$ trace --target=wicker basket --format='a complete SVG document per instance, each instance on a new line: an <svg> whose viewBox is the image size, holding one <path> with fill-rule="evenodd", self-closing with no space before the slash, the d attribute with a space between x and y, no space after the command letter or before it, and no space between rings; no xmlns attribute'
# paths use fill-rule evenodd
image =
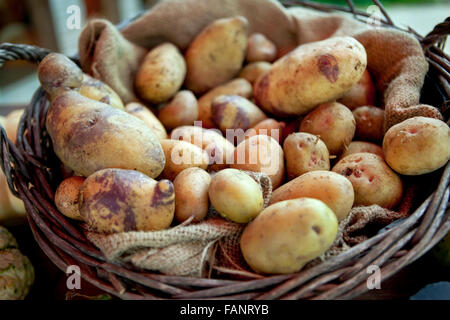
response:
<svg viewBox="0 0 450 320"><path fill-rule="evenodd" d="M43 89L39 87L19 124L16 146L9 139L1 127L1 166L6 175L8 184L13 193L24 201L28 214L28 220L35 239L49 258L64 272L69 265L79 265L83 279L104 291L123 299L298 299L302 298L325 299L349 299L367 292L367 266L374 264L381 268L381 279L385 280L423 255L450 231L450 216L447 209L449 198L450 165L434 173L420 177L423 187L418 199L425 199L411 215L386 232L376 235L343 253L321 264L295 274L268 276L255 279L227 278L215 275L211 278L178 277L152 273L134 268L130 265L118 265L107 262L102 253L88 241L79 227L57 211L53 201L55 188L61 180L60 171L60 162L53 152L50 139L45 129L45 119L49 104ZM420 41L430 66L421 97L421 101L438 107L448 122L448 105L450 94L450 59L442 50L446 37L450 30L449 17L424 38L409 28L407 32L414 34ZM32 46L9 44L0 44L0 67L5 61L23 59L38 64L49 51ZM339 7L303 1L282 1L285 6L301 5L323 11L337 10L352 13L355 19L363 21L369 17L367 13L356 10L351 0L348 0L348 7ZM379 1L374 1L384 15L382 25L396 28ZM122 23L118 29L128 24L129 20Z"/></svg>

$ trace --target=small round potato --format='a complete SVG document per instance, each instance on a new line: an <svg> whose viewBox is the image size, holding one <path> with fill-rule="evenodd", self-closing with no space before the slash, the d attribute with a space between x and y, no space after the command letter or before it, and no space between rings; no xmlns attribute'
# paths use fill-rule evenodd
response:
<svg viewBox="0 0 450 320"><path fill-rule="evenodd" d="M222 95L215 97L211 104L212 118L215 123L220 130L225 133L227 129L241 129L245 131L249 128L266 119L266 115L254 104L245 98L238 95Z"/></svg>
<svg viewBox="0 0 450 320"><path fill-rule="evenodd" d="M154 48L148 52L137 72L135 80L135 89L142 98L151 103L161 103L170 99L180 88L186 76L186 62L176 46L170 43L164 43Z"/></svg>
<svg viewBox="0 0 450 320"><path fill-rule="evenodd" d="M259 184L243 171L228 168L218 172L212 177L208 192L211 203L215 210L224 217L238 223L247 223L256 217L262 210L264 202L262 190Z"/></svg>
<svg viewBox="0 0 450 320"><path fill-rule="evenodd" d="M380 146L370 142L358 141L352 141L347 147L342 154L341 154L339 159L341 159L351 154L364 152L371 153L375 154L383 158L384 158L383 150Z"/></svg>
<svg viewBox="0 0 450 320"><path fill-rule="evenodd" d="M299 131L306 132L319 136L325 143L331 155L337 155L345 149L352 140L354 136L356 127L355 120L352 113L348 108L341 104L336 102L331 102L320 105L306 116L301 122L300 129Z"/></svg>
<svg viewBox="0 0 450 320"><path fill-rule="evenodd" d="M168 138L168 136L165 128L158 118L146 107L139 103L134 102L127 104L125 108L128 113L144 121L147 126L152 129L152 130L158 138L159 140Z"/></svg>
<svg viewBox="0 0 450 320"><path fill-rule="evenodd" d="M373 141L375 142L382 141L384 134L384 110L376 107L370 106L363 106L355 108L352 112L356 122L356 129L355 136L358 140L369 141Z"/></svg>
<svg viewBox="0 0 450 320"><path fill-rule="evenodd" d="M204 150L197 146L188 142L169 139L164 139L160 141L164 152L166 161L164 169L159 177L173 181L180 172L187 168L194 167L198 167L204 169L208 168L209 161L207 153Z"/></svg>
<svg viewBox="0 0 450 320"><path fill-rule="evenodd" d="M254 33L249 36L248 40L246 56L246 61L251 62L255 62L262 61L271 62L276 59L277 53L277 49L274 43L271 41L264 35L260 33Z"/></svg>
<svg viewBox="0 0 450 320"><path fill-rule="evenodd" d="M353 186L355 194L355 200L354 205L359 205L366 206L375 204L388 209L394 208L400 202L403 192L403 185L399 176L391 170L381 157L377 155L369 153L356 153L347 156L339 161L333 168L332 171L340 174L349 179Z"/></svg>
<svg viewBox="0 0 450 320"><path fill-rule="evenodd" d="M277 141L281 145L283 138L283 131L287 123L281 121L277 121L274 119L270 118L262 121L258 123L250 129L246 131L245 135L246 139L252 136L257 135L267 135L271 137Z"/></svg>
<svg viewBox="0 0 450 320"><path fill-rule="evenodd" d="M193 216L193 221L200 221L206 217L209 207L209 201L208 192L211 180L210 175L205 170L195 167L188 168L180 172L175 179L173 184L175 193L175 217L178 222L182 222Z"/></svg>
<svg viewBox="0 0 450 320"><path fill-rule="evenodd" d="M105 103L116 109L124 110L124 105L121 99L115 91L105 83L86 74L83 74L83 81L79 89L80 94L88 98L101 102Z"/></svg>
<svg viewBox="0 0 450 320"><path fill-rule="evenodd" d="M257 62L254 62L247 65L243 68L238 76L239 78L243 78L250 82L253 85L259 77L269 71L271 67L271 64L267 62L261 61Z"/></svg>
<svg viewBox="0 0 450 320"><path fill-rule="evenodd" d="M437 170L446 164L450 158L450 127L444 122L437 119L422 117L413 117L393 126L386 132L383 142L383 149L386 161L392 169L401 174L406 175L419 175L428 173Z"/></svg>
<svg viewBox="0 0 450 320"><path fill-rule="evenodd" d="M284 159L283 150L277 141L266 135L256 135L239 143L235 150L234 163L229 167L237 169L265 173L271 180L273 189L275 189L281 185L284 177Z"/></svg>
<svg viewBox="0 0 450 320"><path fill-rule="evenodd" d="M182 90L177 93L172 100L162 107L158 114L158 118L164 125L169 131L177 127L185 125L192 125L198 116L198 104L197 100L195 96L191 91L187 90Z"/></svg>
<svg viewBox="0 0 450 320"><path fill-rule="evenodd" d="M88 228L96 232L109 234L114 233L133 231L153 231L165 229L171 225L174 215L175 206L174 201L174 191L173 184L167 180L156 181L137 171L118 169L103 169L89 176L84 182L80 192L80 213L87 224Z"/></svg>
<svg viewBox="0 0 450 320"><path fill-rule="evenodd" d="M59 211L66 216L72 219L83 220L83 219L80 213L79 204L80 191L84 181L86 181L84 177L75 176L69 178L62 181L58 187L55 194L55 204Z"/></svg>
<svg viewBox="0 0 450 320"><path fill-rule="evenodd" d="M241 251L245 260L252 269L258 273L275 274L285 274L297 272L303 268L307 263L323 254L333 243L336 237L338 229L338 223L335 215L329 207L320 200L308 198L281 201L266 208L244 230L240 242Z"/></svg>
<svg viewBox="0 0 450 320"><path fill-rule="evenodd" d="M330 170L329 152L324 142L317 136L303 132L298 132L290 135L286 138L283 145L283 149L286 161L286 170L289 181L290 180L310 171L319 170Z"/></svg>
<svg viewBox="0 0 450 320"><path fill-rule="evenodd" d="M343 220L349 213L354 203L355 197L353 187L349 180L334 172L326 171L313 171L304 174L283 185L274 191L270 200L270 204L286 200L307 197L320 200L330 207L335 214L338 220Z"/></svg>
<svg viewBox="0 0 450 320"><path fill-rule="evenodd" d="M340 98L337 101L343 104L352 110L360 106L374 105L376 101L376 90L370 74L368 70L366 69L358 83L356 84Z"/></svg>

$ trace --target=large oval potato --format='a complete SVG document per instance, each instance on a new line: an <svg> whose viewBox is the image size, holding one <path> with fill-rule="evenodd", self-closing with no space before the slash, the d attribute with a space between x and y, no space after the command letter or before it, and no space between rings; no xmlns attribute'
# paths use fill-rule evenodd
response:
<svg viewBox="0 0 450 320"><path fill-rule="evenodd" d="M297 115L305 114L319 104L337 99L359 81L366 67L367 61L365 49L356 39L349 37L333 37L326 40L304 44L275 62L270 71L256 81L254 88L255 101L263 110L280 116Z"/></svg>
<svg viewBox="0 0 450 320"><path fill-rule="evenodd" d="M271 62L276 59L277 53L277 49L274 43L271 41L264 35L260 33L252 33L248 38L248 42L246 56L246 61L251 62L255 62L262 61Z"/></svg>
<svg viewBox="0 0 450 320"><path fill-rule="evenodd" d="M174 189L172 183L167 180L156 181L137 171L118 169L105 169L96 172L88 177L83 183L80 193L80 213L90 229L96 232L109 234L114 233L132 231L149 231L166 229L171 225L174 215Z"/></svg>
<svg viewBox="0 0 450 320"><path fill-rule="evenodd" d="M209 188L208 194L212 205L222 216L238 223L247 223L256 217L262 210L264 202L262 189L259 184L243 171L228 168L221 171L213 175Z"/></svg>
<svg viewBox="0 0 450 320"><path fill-rule="evenodd" d="M401 174L408 175L419 175L428 173L437 170L446 164L450 158L450 128L446 123L438 119L422 117L413 117L393 126L386 132L383 142L383 149L386 161L392 169Z"/></svg>
<svg viewBox="0 0 450 320"><path fill-rule="evenodd" d="M260 273L275 274L280 273L284 274L296 272L303 268L305 264L323 254L333 243L337 235L338 227L336 216L328 206L319 200L307 198L302 198L278 202L264 209L244 230L240 242L241 251L248 265L255 271Z"/></svg>
<svg viewBox="0 0 450 320"><path fill-rule="evenodd" d="M79 207L80 193L81 188L86 178L77 176L73 176L62 181L59 185L56 191L55 196L55 204L59 211L66 216L72 219L83 220L82 216L81 216Z"/></svg>
<svg viewBox="0 0 450 320"><path fill-rule="evenodd" d="M167 139L168 137L167 133L165 128L158 118L146 107L140 103L133 102L126 105L125 110L130 114L140 119L150 128L151 128L155 135L160 139Z"/></svg>
<svg viewBox="0 0 450 320"><path fill-rule="evenodd" d="M384 134L384 110L373 106L363 106L355 108L352 112L356 123L355 139L356 137L358 140L369 141L376 141L374 142L382 141Z"/></svg>
<svg viewBox="0 0 450 320"><path fill-rule="evenodd" d="M366 68L360 80L349 90L340 97L337 101L345 105L351 110L353 110L358 107L361 106L375 105L376 101L376 90L370 74Z"/></svg>
<svg viewBox="0 0 450 320"><path fill-rule="evenodd" d="M214 122L212 118L211 109L211 103L214 98L221 95L238 95L248 99L252 96L252 86L248 81L244 79L238 78L224 84L216 87L212 89L199 98L198 103L198 120L202 121L202 126L205 128L214 128L215 126Z"/></svg>
<svg viewBox="0 0 450 320"><path fill-rule="evenodd" d="M285 171L283 150L277 141L266 135L255 135L239 143L235 150L234 163L229 166L232 168L256 172L261 172L266 174L271 179L273 190L280 186L283 180Z"/></svg>
<svg viewBox="0 0 450 320"><path fill-rule="evenodd" d="M334 172L326 171L313 171L304 174L281 186L273 192L270 202L270 204L282 201L287 200L305 197L317 199L323 201L335 214L338 220L343 220L349 213L354 203L355 196L352 184L349 180Z"/></svg>
<svg viewBox="0 0 450 320"><path fill-rule="evenodd" d="M400 201L403 193L403 185L399 176L391 170L381 157L377 155L369 153L354 153L343 158L333 167L332 171L340 174L349 179L353 186L355 194L355 205L359 205L366 206L376 204L382 207L390 209L394 208Z"/></svg>
<svg viewBox="0 0 450 320"><path fill-rule="evenodd" d="M272 65L269 63L264 61L260 61L258 62L254 62L247 65L242 69L238 76L239 78L243 78L245 79L253 85L259 77L269 71Z"/></svg>
<svg viewBox="0 0 450 320"><path fill-rule="evenodd" d="M178 222L182 222L193 216L193 221L200 221L206 217L209 209L209 199L208 192L211 180L209 173L202 169L197 167L192 167L184 170L179 173L173 182L175 194L175 217Z"/></svg>
<svg viewBox="0 0 450 320"><path fill-rule="evenodd" d="M121 99L115 91L105 83L86 74L83 74L83 81L79 89L79 93L84 96L91 99L107 104L114 108L122 110L124 109L124 105Z"/></svg>
<svg viewBox="0 0 450 320"><path fill-rule="evenodd" d="M170 43L163 43L148 52L137 72L135 80L135 86L136 90L141 97L147 101L153 103L161 103L170 99L180 88L186 76L186 64L184 59L177 47Z"/></svg>
<svg viewBox="0 0 450 320"><path fill-rule="evenodd" d="M197 146L188 142L169 139L162 139L160 142L164 152L166 161L164 169L161 174L160 177L173 181L180 172L187 168L194 167L198 167L204 169L208 168L209 160L208 155L204 150Z"/></svg>
<svg viewBox="0 0 450 320"><path fill-rule="evenodd" d="M247 46L247 34L248 22L246 18L241 16L224 18L214 21L205 28L191 43L186 52L185 56L187 67L187 72L185 86L196 94L200 94L207 91L232 79L238 73L242 66L245 57L245 53Z"/></svg>
<svg viewBox="0 0 450 320"><path fill-rule="evenodd" d="M177 93L174 98L161 108L158 114L158 118L164 125L169 131L177 127L187 125L193 125L195 120L198 118L198 104L197 100L195 96L191 91L187 90L182 90Z"/></svg>

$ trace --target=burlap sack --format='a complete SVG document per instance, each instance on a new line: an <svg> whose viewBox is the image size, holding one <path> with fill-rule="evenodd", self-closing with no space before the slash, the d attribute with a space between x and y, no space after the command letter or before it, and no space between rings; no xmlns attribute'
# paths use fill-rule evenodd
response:
<svg viewBox="0 0 450 320"><path fill-rule="evenodd" d="M123 30L122 35L117 32L111 24L104 20L96 20L89 23L82 32L79 43L80 57L84 71L93 74L114 88L126 103L136 98L132 90L135 71L143 53L156 45L166 41L172 42L182 50L186 49L195 36L208 24L218 18L241 15L249 19L249 32L261 32L276 44L280 51L286 51L304 43L321 40L334 36L353 36L364 45L368 56L368 69L372 73L377 89L381 93L386 111L385 129L410 117L419 115L438 118L442 118L438 110L430 106L420 104L420 92L428 66L418 41L407 33L391 29L375 27L355 20L350 16L337 13L330 14L298 7L287 9L274 0L166 0L159 3L145 14Z"/></svg>

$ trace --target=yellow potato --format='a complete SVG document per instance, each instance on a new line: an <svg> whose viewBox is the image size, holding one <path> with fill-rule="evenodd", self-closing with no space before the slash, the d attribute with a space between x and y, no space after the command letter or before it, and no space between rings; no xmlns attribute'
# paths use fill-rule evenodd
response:
<svg viewBox="0 0 450 320"><path fill-rule="evenodd" d="M214 98L221 95L238 95L248 99L252 96L252 86L248 81L244 79L239 78L231 81L223 85L215 87L209 91L199 98L198 103L198 120L202 121L202 126L205 128L214 128L215 125L212 119L211 112L211 103Z"/></svg>
<svg viewBox="0 0 450 320"><path fill-rule="evenodd" d="M125 108L126 112L138 118L144 122L153 132L157 136L159 140L168 138L168 136L165 128L158 118L151 112L148 108L141 104L136 102L128 103Z"/></svg>
<svg viewBox="0 0 450 320"><path fill-rule="evenodd" d="M173 184L167 180L156 181L137 171L118 169L105 169L96 172L85 180L81 189L80 202L80 212L89 229L97 232L106 234L133 231L150 231L166 229L171 225L174 215L174 193Z"/></svg>
<svg viewBox="0 0 450 320"><path fill-rule="evenodd" d="M186 64L183 57L176 46L170 43L163 43L148 52L137 72L135 80L135 89L142 98L151 103L161 103L170 99L180 88L186 76Z"/></svg>
<svg viewBox="0 0 450 320"><path fill-rule="evenodd" d="M334 213L339 221L344 219L350 211L353 205L355 196L352 184L349 180L334 172L318 170L306 173L281 186L273 192L270 202L272 204L282 201L287 200L305 197L317 199L323 201Z"/></svg>
<svg viewBox="0 0 450 320"><path fill-rule="evenodd" d="M258 123L250 129L246 131L245 136L246 139L252 136L257 135L267 135L271 137L277 141L281 146L283 135L283 131L286 126L286 123L281 121L277 121L274 119L269 118L262 121Z"/></svg>
<svg viewBox="0 0 450 320"><path fill-rule="evenodd" d="M254 62L247 65L242 69L238 76L239 78L243 78L253 85L259 77L269 71L272 65L269 63L264 61L260 61L258 62Z"/></svg>
<svg viewBox="0 0 450 320"><path fill-rule="evenodd" d="M124 109L124 105L121 99L115 91L106 84L101 81L90 76L84 73L83 77L83 81L79 89L79 93L84 96L91 99L107 104L114 108L122 110Z"/></svg>
<svg viewBox="0 0 450 320"><path fill-rule="evenodd" d="M200 94L209 90L230 80L237 75L242 66L245 57L245 53L247 45L247 33L248 23L247 19L241 16L225 18L216 20L207 26L203 30L191 43L186 52L185 56L187 67L187 72L185 86L196 94Z"/></svg>
<svg viewBox="0 0 450 320"><path fill-rule="evenodd" d="M336 216L328 206L319 200L307 198L288 200L271 205L261 212L244 230L240 242L241 251L248 265L256 272L270 274L285 274L297 272L303 268L307 263L323 254L333 243L337 235L338 227Z"/></svg>
<svg viewBox="0 0 450 320"><path fill-rule="evenodd" d="M248 41L246 56L246 61L251 62L255 62L262 61L271 62L276 59L277 53L277 49L274 43L271 41L264 35L260 33L254 33L249 36Z"/></svg>
<svg viewBox="0 0 450 320"><path fill-rule="evenodd" d="M370 74L366 68L360 80L349 90L336 101L340 102L352 110L360 106L375 105L376 101L376 90Z"/></svg>
<svg viewBox="0 0 450 320"><path fill-rule="evenodd" d="M384 110L376 107L370 106L363 106L355 108L352 112L356 122L356 129L355 136L358 140L371 141L382 141L384 134Z"/></svg>
<svg viewBox="0 0 450 320"><path fill-rule="evenodd" d="M160 177L173 181L180 172L187 168L194 167L198 167L204 169L208 168L209 159L207 153L199 147L188 142L168 139L162 139L160 142L165 154L166 163L164 169L161 174Z"/></svg>
<svg viewBox="0 0 450 320"><path fill-rule="evenodd" d="M225 169L213 175L208 192L211 203L215 210L224 217L238 223L247 223L256 217L262 210L264 202L262 190L259 184L244 172L234 169Z"/></svg>
<svg viewBox="0 0 450 320"><path fill-rule="evenodd" d="M158 114L158 118L164 125L169 131L177 127L185 125L193 125L194 121L198 118L198 104L197 100L195 96L191 91L187 90L182 90L177 93L172 100L162 107Z"/></svg>
<svg viewBox="0 0 450 320"><path fill-rule="evenodd" d="M58 187L55 194L55 204L59 211L66 216L72 219L83 220L82 216L81 216L79 207L80 193L81 188L85 179L84 177L75 176L69 178L62 181Z"/></svg>
<svg viewBox="0 0 450 320"><path fill-rule="evenodd" d="M406 175L419 175L428 173L436 170L446 165L450 158L450 130L448 125L443 121L431 118L419 117L413 117L393 126L386 132L383 142L383 149L386 161L392 169L401 174Z"/></svg>
<svg viewBox="0 0 450 320"><path fill-rule="evenodd" d="M254 93L257 104L264 110L279 116L302 115L308 112L318 105L338 98L359 81L366 67L367 59L364 47L356 39L349 37L333 37L326 40L304 44L275 62L272 66L271 70L257 80L254 86Z"/></svg>
<svg viewBox="0 0 450 320"><path fill-rule="evenodd" d="M336 102L331 102L320 105L306 116L301 122L300 131L310 133L319 136L325 143L331 155L336 155L343 151L349 144L352 140L354 136L356 127L355 120L352 113L348 108L341 104Z"/></svg>
<svg viewBox="0 0 450 320"><path fill-rule="evenodd" d="M24 109L19 109L21 110L15 110L11 112L6 116L5 121L4 127L7 135L10 140L15 144L17 139L17 132L19 123L21 118L24 113Z"/></svg>
<svg viewBox="0 0 450 320"><path fill-rule="evenodd" d="M208 192L211 180L210 175L205 170L195 167L184 169L179 173L173 182L175 194L175 217L178 222L182 222L194 215L193 221L202 221L206 216L209 209L209 201Z"/></svg>
<svg viewBox="0 0 450 320"><path fill-rule="evenodd" d="M379 146L373 143L361 141L352 141L340 156L339 159L341 159L348 155L356 153L366 152L375 154L383 158L384 158L383 149Z"/></svg>
<svg viewBox="0 0 450 320"><path fill-rule="evenodd" d="M332 171L340 174L349 179L353 186L355 194L355 200L354 205L360 205L365 206L377 204L382 207L390 209L394 208L402 198L403 190L403 185L399 176L391 170L381 157L377 155L369 153L354 153L343 158L333 167Z"/></svg>

